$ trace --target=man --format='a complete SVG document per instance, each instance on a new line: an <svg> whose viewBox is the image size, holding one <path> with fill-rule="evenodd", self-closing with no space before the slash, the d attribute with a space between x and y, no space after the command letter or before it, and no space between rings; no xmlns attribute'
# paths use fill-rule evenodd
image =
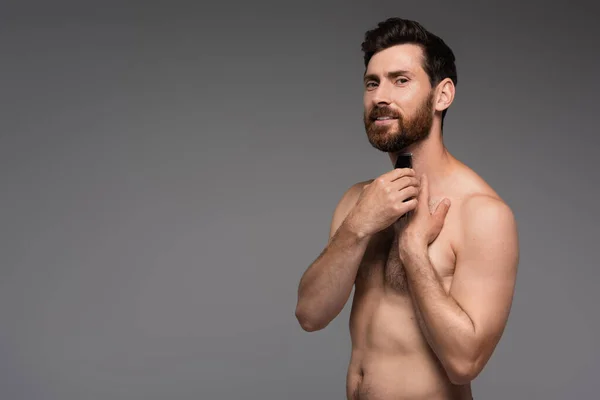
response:
<svg viewBox="0 0 600 400"><path fill-rule="evenodd" d="M377 28L367 32L362 47L365 59L364 92L364 123L370 145L388 154L393 166L400 153L413 153L413 168L393 168L375 179L357 183L347 190L334 211L327 246L305 272L299 284L296 316L304 331L324 329L342 310L354 288L350 322L352 349L346 384L347 399L376 399L472 399L471 382L484 368L504 331L512 302L519 256L517 228L513 213L494 190L471 169L451 155L443 144L442 131L444 117L454 98L457 78L453 52L443 41L414 21L392 18L378 24Z"/></svg>

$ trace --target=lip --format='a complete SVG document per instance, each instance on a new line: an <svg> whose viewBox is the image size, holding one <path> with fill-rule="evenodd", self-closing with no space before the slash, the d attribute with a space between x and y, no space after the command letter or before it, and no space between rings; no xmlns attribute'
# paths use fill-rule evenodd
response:
<svg viewBox="0 0 600 400"><path fill-rule="evenodd" d="M398 120L397 118L391 118L383 120L374 119L373 122L374 124L379 125L385 125L390 124Z"/></svg>

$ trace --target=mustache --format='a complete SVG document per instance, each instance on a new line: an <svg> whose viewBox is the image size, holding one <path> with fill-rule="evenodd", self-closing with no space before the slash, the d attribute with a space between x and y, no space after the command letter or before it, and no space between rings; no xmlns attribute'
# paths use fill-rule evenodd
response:
<svg viewBox="0 0 600 400"><path fill-rule="evenodd" d="M372 120L382 117L387 117L400 119L400 114L391 108L386 106L387 107L381 107L377 106L372 109L369 114L369 118Z"/></svg>

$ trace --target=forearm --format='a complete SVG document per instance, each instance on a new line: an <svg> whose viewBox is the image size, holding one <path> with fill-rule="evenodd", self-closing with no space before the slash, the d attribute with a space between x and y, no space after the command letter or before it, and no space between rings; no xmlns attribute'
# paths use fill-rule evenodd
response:
<svg viewBox="0 0 600 400"><path fill-rule="evenodd" d="M322 329L336 316L340 313L348 299L355 281L358 269L368 243L369 237L358 234L343 223L333 236L328 245L306 271L300 281L298 292L298 301L296 309L296 316L305 330L317 330Z"/></svg>
<svg viewBox="0 0 600 400"><path fill-rule="evenodd" d="M469 375L476 357L477 349L474 324L471 319L460 306L444 289L429 259L426 248L418 251L401 252L412 296L419 314L423 332L428 342L453 380L460 380Z"/></svg>

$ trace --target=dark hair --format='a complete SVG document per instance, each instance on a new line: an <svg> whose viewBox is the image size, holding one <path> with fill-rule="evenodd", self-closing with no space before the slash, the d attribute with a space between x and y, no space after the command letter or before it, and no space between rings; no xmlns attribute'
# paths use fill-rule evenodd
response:
<svg viewBox="0 0 600 400"><path fill-rule="evenodd" d="M442 39L428 31L418 22L397 17L393 17L379 23L376 28L366 32L361 46L364 53L365 69L373 55L380 51L396 45L408 43L419 45L422 49L424 54L423 67L429 78L430 83L433 88L444 79L449 77L456 86L457 84L457 74L454 53ZM447 109L442 112L442 122L445 116Z"/></svg>

